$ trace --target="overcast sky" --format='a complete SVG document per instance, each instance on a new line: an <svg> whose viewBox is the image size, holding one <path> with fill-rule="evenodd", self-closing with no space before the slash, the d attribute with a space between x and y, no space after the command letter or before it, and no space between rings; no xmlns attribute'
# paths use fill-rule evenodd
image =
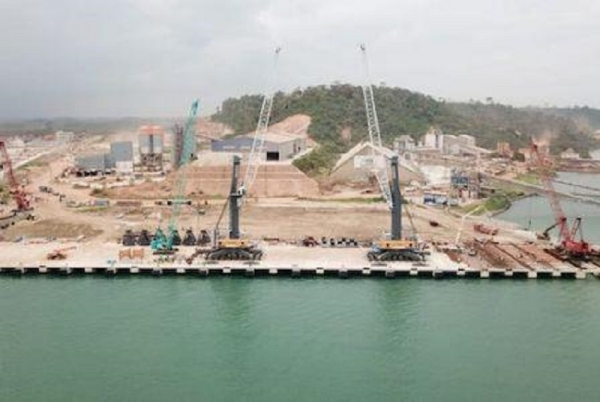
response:
<svg viewBox="0 0 600 402"><path fill-rule="evenodd" d="M335 81L361 83L359 42L367 43L372 82L403 87L446 99L461 100L492 98L496 101L518 105L588 105L600 108L600 0L589 0L269 0L1 0L0 5L0 119L66 116L169 116L186 114L193 97L200 97L202 114L212 113L224 98L263 91L276 45L282 45L277 89L287 90Z"/></svg>

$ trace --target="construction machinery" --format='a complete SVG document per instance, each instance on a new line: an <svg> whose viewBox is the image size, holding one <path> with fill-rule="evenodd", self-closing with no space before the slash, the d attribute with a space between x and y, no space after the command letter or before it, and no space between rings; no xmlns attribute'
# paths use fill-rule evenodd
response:
<svg viewBox="0 0 600 402"><path fill-rule="evenodd" d="M417 239L406 239L402 237L402 199L400 190L399 171L399 162L397 154L391 157L391 167L392 177L391 186L388 174L386 159L382 152L382 142L372 86L370 82L368 70L368 63L365 44L360 44L364 73L364 81L362 88L367 118L369 139L372 145L372 170L377 179L382 195L391 211L391 232L388 238L375 242L367 255L369 261L395 261L399 260L420 261L424 260L425 253L420 248Z"/></svg>
<svg viewBox="0 0 600 402"><path fill-rule="evenodd" d="M402 237L402 200L399 181L398 156L394 155L391 159L392 179L392 185L390 191L391 200L387 201L391 204L391 230L389 238L377 241L373 245L367 256L370 261L397 261L401 260L416 261L424 261L425 255L416 238L410 239L406 239Z"/></svg>
<svg viewBox="0 0 600 402"><path fill-rule="evenodd" d="M541 153L537 144L531 139L530 150L532 158L536 164L539 175L542 180L544 189L546 196L554 215L555 221L549 228L544 231L544 236L549 237L549 232L557 226L559 229L559 243L554 251L564 258L576 260L586 260L593 254L590 245L583 238L581 217L576 217L569 229L566 215L563 210L555 190L550 172L550 163Z"/></svg>
<svg viewBox="0 0 600 402"><path fill-rule="evenodd" d="M9 215L0 217L0 228L5 228L23 219L30 220L34 220L33 209L30 200L30 196L25 190L23 186L19 184L13 171L12 162L10 158L4 141L0 141L0 165L5 174L4 174L10 196L14 201L16 206Z"/></svg>
<svg viewBox="0 0 600 402"><path fill-rule="evenodd" d="M206 259L211 260L258 260L262 257L263 253L254 242L241 237L239 222L239 214L245 197L250 190L256 178L260 164L265 154L264 139L267 132L273 104L277 62L281 48L277 47L275 51L272 71L262 104L256 130L253 139L251 151L248 156L245 173L242 182L238 185L240 166L241 160L239 156L234 156L230 194L217 221L214 231L213 248L206 255ZM229 232L227 237L221 238L219 234L219 226L228 206L229 208Z"/></svg>
<svg viewBox="0 0 600 402"><path fill-rule="evenodd" d="M53 250L46 255L47 260L63 260L67 258L67 251L73 250L77 248L76 246L69 246L71 247L67 247Z"/></svg>
<svg viewBox="0 0 600 402"><path fill-rule="evenodd" d="M481 204L476 207L467 213L463 215L461 219L461 223L458 231L457 232L454 242L457 247L461 246L460 245L460 241L464 227L466 219L471 216L475 214L481 210L486 210L485 204Z"/></svg>
<svg viewBox="0 0 600 402"><path fill-rule="evenodd" d="M155 254L173 254L178 250L174 247L181 244L182 240L177 228L178 218L181 208L184 203L186 182L186 168L181 168L176 171L173 191L171 216L170 217L166 233L162 229L159 224L150 245ZM190 162L195 138L196 117L198 112L199 104L199 100L196 99L192 104L190 110L185 126L183 136L183 148L178 166L183 167Z"/></svg>
<svg viewBox="0 0 600 402"><path fill-rule="evenodd" d="M238 181L240 166L240 157L234 155L230 194L215 229L215 243L213 248L206 253L206 259L211 260L259 260L262 256L263 252L252 242L247 239L241 238L239 223L239 213L244 192L238 186ZM222 217L227 206L229 207L229 232L227 237L223 238L219 238L218 233L218 225Z"/></svg>

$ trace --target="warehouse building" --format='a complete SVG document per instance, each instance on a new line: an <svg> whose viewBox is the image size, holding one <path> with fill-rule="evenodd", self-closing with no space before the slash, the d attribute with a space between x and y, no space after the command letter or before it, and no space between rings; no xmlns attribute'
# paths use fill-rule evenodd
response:
<svg viewBox="0 0 600 402"><path fill-rule="evenodd" d="M114 142L110 144L110 152L106 158L106 167L109 169L115 169L117 174L129 174L133 173L134 156L133 147L133 143L130 141L122 141L120 142Z"/></svg>
<svg viewBox="0 0 600 402"><path fill-rule="evenodd" d="M78 171L84 174L88 174L107 173L115 171L120 174L129 174L133 173L133 143L129 141L124 141L120 142L114 142L110 144L110 152L84 155L76 158L75 162L75 166Z"/></svg>
<svg viewBox="0 0 600 402"><path fill-rule="evenodd" d="M75 163L76 168L83 173L97 173L104 172L107 168L106 161L107 163L107 154L101 153L96 154L90 154L82 156L76 158Z"/></svg>
<svg viewBox="0 0 600 402"><path fill-rule="evenodd" d="M252 147L253 139L244 136L237 137L223 140L211 141L211 150L214 152L223 152L242 153L246 153L250 152Z"/></svg>
<svg viewBox="0 0 600 402"><path fill-rule="evenodd" d="M288 160L306 149L306 138L298 136L278 133L265 133L264 145L265 153L262 160L273 161L281 161ZM242 136L234 138L211 142L211 151L216 152L248 153L252 150L253 137L247 136Z"/></svg>

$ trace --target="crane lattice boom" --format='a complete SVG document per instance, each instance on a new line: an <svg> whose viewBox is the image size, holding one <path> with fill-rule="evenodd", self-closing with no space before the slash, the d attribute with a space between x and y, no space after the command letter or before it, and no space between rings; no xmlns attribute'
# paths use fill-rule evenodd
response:
<svg viewBox="0 0 600 402"><path fill-rule="evenodd" d="M0 151L2 159L0 166L6 170L6 180L11 194L17 206L17 211L26 211L31 210L31 207L28 195L25 192L17 182L12 166L12 162L8 154L4 141L0 141Z"/></svg>
<svg viewBox="0 0 600 402"><path fill-rule="evenodd" d="M243 195L249 191L256 177L260 163L264 154L264 139L267 132L271 114L275 92L276 71L278 58L281 48L277 46L275 53L272 73L270 77L262 104L256 130L253 139L252 147L248 157L246 169L243 180L240 187L240 192Z"/></svg>
<svg viewBox="0 0 600 402"><path fill-rule="evenodd" d="M175 239L180 237L177 228L177 219L184 201L186 177L185 166L191 160L192 148L195 138L195 132L196 118L200 102L196 100L192 103L183 133L183 143L181 155L179 157L179 161L173 160L173 168L180 167L175 173L175 181L172 193L172 208L166 235L162 230L160 223L152 240L151 244L152 249L159 253L170 253L175 250L173 247L176 243Z"/></svg>
<svg viewBox="0 0 600 402"><path fill-rule="evenodd" d="M537 164L539 173L543 183L543 187L555 218L555 224L546 230L547 233L554 226L559 226L561 245L565 251L574 256L587 256L590 252L589 244L582 239L577 241L575 237L581 230L581 218L576 218L570 231L567 224L567 218L564 212L555 190L549 170L549 164L546 158L542 156L537 145L532 141L530 146L531 154Z"/></svg>
<svg viewBox="0 0 600 402"><path fill-rule="evenodd" d="M569 232L567 227L566 216L559 201L551 178L547 159L543 157L539 151L538 145L532 142L530 147L531 149L531 154L535 159L536 164L537 162L538 172L542 180L544 189L548 200L554 215L555 221L559 228L561 236L561 239L566 239L570 238Z"/></svg>
<svg viewBox="0 0 600 402"><path fill-rule="evenodd" d="M390 209L393 208L393 203L386 163L377 163L376 157L384 157L381 152L382 146L381 136L375 103L373 89L370 81L368 67L368 62L366 50L366 46L362 43L360 47L362 54L364 77L364 82L362 86L364 100L368 126L369 141L373 145L372 150L372 155L374 160L373 171L376 177L382 194Z"/></svg>
<svg viewBox="0 0 600 402"><path fill-rule="evenodd" d="M180 168L176 173L173 197L173 207L169 223L169 233L170 235L175 231L178 216L185 197L185 186L186 182L185 167L190 161L194 142L196 139L195 135L196 119L199 107L199 101L197 98L192 104L190 110L183 132L183 143L181 155L179 161L177 161Z"/></svg>

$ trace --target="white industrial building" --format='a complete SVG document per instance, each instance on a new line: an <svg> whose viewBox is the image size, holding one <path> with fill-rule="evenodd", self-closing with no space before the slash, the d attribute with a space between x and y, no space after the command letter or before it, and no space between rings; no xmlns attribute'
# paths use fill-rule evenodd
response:
<svg viewBox="0 0 600 402"><path fill-rule="evenodd" d="M74 140L75 136L74 132L64 131L60 130L55 133L55 137L57 142L64 144L71 142Z"/></svg>
<svg viewBox="0 0 600 402"><path fill-rule="evenodd" d="M385 166L389 168L389 160L392 156L397 155L395 152L385 147L377 148L369 142L361 142L354 147L340 158L333 169L330 177L335 182L342 182L368 184L373 177L373 170L381 168ZM401 156L399 160L399 167L400 181L405 184L413 182L423 182L424 178L418 167Z"/></svg>
<svg viewBox="0 0 600 402"><path fill-rule="evenodd" d="M266 132L264 139L264 147L265 153L262 158L268 161L281 161L290 159L302 151L306 150L307 142L305 137L297 135L271 132ZM252 147L253 137L249 135L211 142L211 150L214 152L226 152L249 153Z"/></svg>
<svg viewBox="0 0 600 402"><path fill-rule="evenodd" d="M423 137L422 141L419 145L419 150L435 150L445 155L463 155L461 154L476 155L490 153L490 151L480 148L476 146L476 140L474 136L466 134L455 135L449 134L445 134L440 130L432 126L427 133Z"/></svg>
<svg viewBox="0 0 600 402"><path fill-rule="evenodd" d="M393 147L395 152L400 153L413 151L416 147L415 140L411 136L407 135L402 135L394 140Z"/></svg>
<svg viewBox="0 0 600 402"><path fill-rule="evenodd" d="M441 151L443 149L444 141L444 135L441 130L440 130L432 126L428 131L423 137L422 146L428 148L436 149Z"/></svg>

